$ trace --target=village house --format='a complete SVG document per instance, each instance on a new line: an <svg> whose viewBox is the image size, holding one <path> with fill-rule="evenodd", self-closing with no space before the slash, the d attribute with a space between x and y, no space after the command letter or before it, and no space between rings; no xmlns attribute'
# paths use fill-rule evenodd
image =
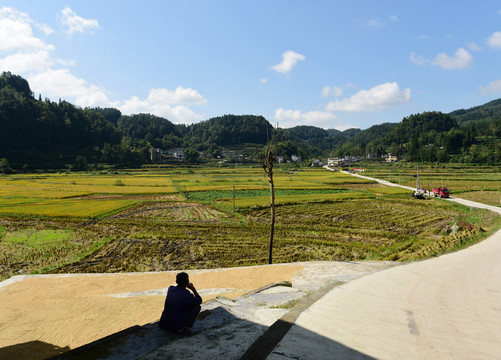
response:
<svg viewBox="0 0 501 360"><path fill-rule="evenodd" d="M342 166L344 161L342 158L328 158L327 164L329 167L333 167Z"/></svg>
<svg viewBox="0 0 501 360"><path fill-rule="evenodd" d="M398 161L398 157L390 154L388 154L384 156L385 158L385 162L392 163L392 162L396 162Z"/></svg>
<svg viewBox="0 0 501 360"><path fill-rule="evenodd" d="M185 159L185 155L184 150L180 148L176 148L173 153L174 158L181 161Z"/></svg>
<svg viewBox="0 0 501 360"><path fill-rule="evenodd" d="M230 159L235 157L236 156L235 151L231 150L225 150L221 152L221 157L224 158Z"/></svg>
<svg viewBox="0 0 501 360"><path fill-rule="evenodd" d="M166 150L157 148L150 148L150 160L155 163L158 163L170 161L185 161L185 154L183 148L178 148Z"/></svg>
<svg viewBox="0 0 501 360"><path fill-rule="evenodd" d="M317 159L313 159L311 165L311 167L319 167L324 165L324 164L321 160Z"/></svg>

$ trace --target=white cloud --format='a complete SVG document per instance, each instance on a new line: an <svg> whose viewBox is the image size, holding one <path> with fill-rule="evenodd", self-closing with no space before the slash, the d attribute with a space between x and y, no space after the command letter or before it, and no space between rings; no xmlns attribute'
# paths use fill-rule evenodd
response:
<svg viewBox="0 0 501 360"><path fill-rule="evenodd" d="M5 52L6 56L0 59L0 68L5 71L9 71L26 77L35 93L41 93L48 97L70 97L77 105L84 106L109 105L109 101L104 91L96 86L89 84L73 75L65 68L57 70L51 68L56 65L65 66L74 65L74 61L53 58L52 52L56 49L52 45L48 44L33 34L33 25L46 34L50 34L52 30L48 26L35 23L28 15L12 8L0 8L0 49Z"/></svg>
<svg viewBox="0 0 501 360"><path fill-rule="evenodd" d="M461 47L462 48L457 49L455 53L452 57L444 53L438 54L433 60L427 59L415 54L415 52L411 53L410 58L411 62L417 65L429 64L433 66L438 66L444 69L449 70L458 70L465 69L471 66L473 62L473 57L468 51Z"/></svg>
<svg viewBox="0 0 501 360"><path fill-rule="evenodd" d="M495 48L496 49L501 48L501 32L497 31L498 32L495 32L488 38L486 42L491 48Z"/></svg>
<svg viewBox="0 0 501 360"><path fill-rule="evenodd" d="M346 124L340 121L338 121L333 127L329 127L329 128L333 128L340 131L344 131L348 129L359 128L358 126L350 125L351 124Z"/></svg>
<svg viewBox="0 0 501 360"><path fill-rule="evenodd" d="M30 85L35 94L40 93L45 97L53 98L63 98L81 107L114 107L119 109L125 114L149 113L166 118L175 123L191 123L203 120L203 116L192 111L187 105L199 105L204 104L208 101L194 89L178 87L173 91L166 89L151 89L146 100L135 96L123 102L117 101L111 101L108 97L108 92L104 89L89 83L85 80L74 75L67 69L52 70L52 68L28 78Z"/></svg>
<svg viewBox="0 0 501 360"><path fill-rule="evenodd" d="M426 34L423 34L419 36L418 39L429 39L430 37L430 36Z"/></svg>
<svg viewBox="0 0 501 360"><path fill-rule="evenodd" d="M324 86L321 92L321 96L325 98L326 97L330 97L332 96L337 97L342 96L344 92L342 88L335 86Z"/></svg>
<svg viewBox="0 0 501 360"><path fill-rule="evenodd" d="M458 48L452 58L444 53L438 54L435 59L430 62L431 65L439 66L447 70L457 70L464 69L470 67L473 62L473 57L468 51L463 48Z"/></svg>
<svg viewBox="0 0 501 360"><path fill-rule="evenodd" d="M45 33L45 35L49 35L53 33L53 29L48 26L49 25L43 24L35 24L41 31Z"/></svg>
<svg viewBox="0 0 501 360"><path fill-rule="evenodd" d="M196 113L185 105L199 105L207 103L207 100L194 89L188 88L177 87L175 91L164 89L151 89L147 98L143 100L136 96L134 96L124 102L119 108L124 114L149 113L166 118L175 123L184 123L188 124L202 120L203 116Z"/></svg>
<svg viewBox="0 0 501 360"><path fill-rule="evenodd" d="M63 97L69 97L74 98L74 103L79 106L85 107L106 106L112 106L117 104L111 102L108 98L105 90L89 83L85 80L77 77L70 73L69 69L50 70L36 74L28 79L29 83L35 94L40 93L45 96L54 98Z"/></svg>
<svg viewBox="0 0 501 360"><path fill-rule="evenodd" d="M495 93L501 93L501 79L497 80L489 83L490 84L486 87L480 87L480 92L483 96L484 95Z"/></svg>
<svg viewBox="0 0 501 360"><path fill-rule="evenodd" d="M376 19L371 19L367 21L367 25L371 27L378 28L382 28L386 26L387 25L382 19L378 18Z"/></svg>
<svg viewBox="0 0 501 360"><path fill-rule="evenodd" d="M54 49L53 45L47 44L42 40L34 35L32 25L39 27L46 33L50 33L50 28L35 23L28 15L13 8L4 7L0 9L0 51L5 52L5 57L0 58L0 67L2 70L24 75L36 72L44 71L55 63L50 54Z"/></svg>
<svg viewBox="0 0 501 360"><path fill-rule="evenodd" d="M70 35L76 32L85 33L85 32L92 33L93 30L99 28L98 21L93 19L86 19L78 16L71 8L67 7L61 11L60 21L62 25L66 27L65 32Z"/></svg>
<svg viewBox="0 0 501 360"><path fill-rule="evenodd" d="M172 105L184 104L185 105L198 105L205 104L207 101L196 90L189 88L183 88L179 86L173 91L166 89L151 89L147 99L151 103L158 103L163 102Z"/></svg>
<svg viewBox="0 0 501 360"><path fill-rule="evenodd" d="M477 44L473 42L466 44L466 47L472 51L478 52L482 51L482 48Z"/></svg>
<svg viewBox="0 0 501 360"><path fill-rule="evenodd" d="M185 106L177 106L170 109L166 111L163 116L164 116L169 120L174 123L179 124L191 124L200 121L204 119L204 114L198 114L193 111Z"/></svg>
<svg viewBox="0 0 501 360"><path fill-rule="evenodd" d="M53 64L54 62L51 57L49 52L46 50L38 50L38 51L26 53L22 52L18 52L7 56L4 58L0 59L0 69L7 69L13 73L19 74L20 73L30 73L34 71L36 72L45 70Z"/></svg>
<svg viewBox="0 0 501 360"><path fill-rule="evenodd" d="M0 9L0 50L5 52L6 56L0 59L0 70L5 71L10 71L26 77L34 93L54 99L62 98L82 107L116 107L128 114L133 113L145 112L165 117L174 122L181 123L187 123L202 120L202 116L195 113L188 106L205 104L207 100L195 90L190 88L178 87L174 90L162 89L152 89L146 99L142 100L135 96L123 102L110 100L107 91L101 87L89 83L84 79L74 75L67 67L75 64L75 60L56 59L51 56L55 46L47 44L33 34L33 25L47 35L53 31L47 25L38 25L26 14L12 8L4 7ZM68 34L89 31L98 27L97 21L84 19L78 16L69 8L65 8L61 14L60 20L65 27ZM64 68L56 69L57 65Z"/></svg>
<svg viewBox="0 0 501 360"><path fill-rule="evenodd" d="M427 61L424 58L419 55L415 55L417 54L414 52L412 52L410 56L410 58L411 62L417 65L422 65Z"/></svg>
<svg viewBox="0 0 501 360"><path fill-rule="evenodd" d="M404 90L401 90L396 82L395 82L378 85L368 90L364 90L360 91L348 98L331 102L327 105L326 110L331 111L356 112L381 110L390 107L410 101L411 97L411 90L408 88Z"/></svg>
<svg viewBox="0 0 501 360"><path fill-rule="evenodd" d="M42 49L47 50L52 50L55 48L51 45L46 44L41 40L34 36L31 25L32 21L28 15L13 8L8 7L0 8L0 51L33 51Z"/></svg>
<svg viewBox="0 0 501 360"><path fill-rule="evenodd" d="M274 119L278 122L280 127L288 128L300 125L307 125L324 127L333 121L337 120L337 116L333 113L322 111L316 111L302 112L298 110L287 110L280 108L275 111Z"/></svg>
<svg viewBox="0 0 501 360"><path fill-rule="evenodd" d="M264 84L268 82L270 80L267 78L261 78L260 81L260 83Z"/></svg>
<svg viewBox="0 0 501 360"><path fill-rule="evenodd" d="M273 66L270 68L274 70L277 72L285 74L289 73L297 63L299 61L303 61L305 60L305 56L301 54L295 52L291 50L288 50L282 54L282 62L279 64Z"/></svg>
<svg viewBox="0 0 501 360"><path fill-rule="evenodd" d="M374 18L376 19L371 19L366 22L366 25L370 27L377 28L383 28L387 26L388 24L386 21L380 18ZM393 15L388 17L389 21L394 23L399 21L399 19L398 17Z"/></svg>
<svg viewBox="0 0 501 360"><path fill-rule="evenodd" d="M55 62L60 65L67 67L72 67L76 65L76 60L70 60L58 59L54 59Z"/></svg>

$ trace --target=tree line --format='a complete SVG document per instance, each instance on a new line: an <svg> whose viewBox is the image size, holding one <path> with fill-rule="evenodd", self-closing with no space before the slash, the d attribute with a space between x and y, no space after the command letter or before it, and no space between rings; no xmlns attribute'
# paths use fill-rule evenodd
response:
<svg viewBox="0 0 501 360"><path fill-rule="evenodd" d="M399 123L387 123L373 126L366 130L350 129L343 131L332 129L327 130L311 126L299 126L288 129L275 128L264 117L255 115L225 115L190 125L174 124L167 119L150 114L125 115L115 108L81 108L66 101L53 101L40 95L36 98L26 80L20 76L5 72L0 75L0 172L25 170L67 168L82 170L100 166L135 167L150 162L150 148L171 149L181 147L186 155L186 161L194 163L221 156L224 150L235 149L243 153L249 161L258 161L263 154L267 142L278 132L278 154L289 160L294 155L301 156L305 160L330 156L366 156L373 153L376 157L389 153L411 161L445 162L449 161L494 164L501 163L500 145L501 131L501 99L469 110L458 110L452 113L429 112L408 116Z"/></svg>
<svg viewBox="0 0 501 360"><path fill-rule="evenodd" d="M335 153L339 156L348 155L360 155L373 154L377 157L390 153L406 160L415 162L442 163L454 162L463 163L473 163L493 165L501 163L501 105L494 116L471 121L462 122L460 126L454 115L437 112L426 112L405 117L399 124L386 124L376 125L356 135L344 143ZM489 107L493 104L487 103L485 107Z"/></svg>

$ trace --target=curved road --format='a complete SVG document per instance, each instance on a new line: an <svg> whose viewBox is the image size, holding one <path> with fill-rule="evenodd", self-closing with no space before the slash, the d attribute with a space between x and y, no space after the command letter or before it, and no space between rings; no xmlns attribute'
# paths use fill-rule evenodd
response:
<svg viewBox="0 0 501 360"><path fill-rule="evenodd" d="M300 315L293 326L267 359L275 360L298 359L501 359L501 229L496 234L476 245L460 251L424 261L399 266L369 275L334 288ZM471 206L488 208L501 214L500 208L458 199L450 199Z"/></svg>

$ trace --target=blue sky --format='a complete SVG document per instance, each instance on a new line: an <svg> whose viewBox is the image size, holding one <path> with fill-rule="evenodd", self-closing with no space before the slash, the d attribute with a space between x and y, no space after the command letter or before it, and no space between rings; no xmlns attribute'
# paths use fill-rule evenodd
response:
<svg viewBox="0 0 501 360"><path fill-rule="evenodd" d="M342 130L352 127L365 128L385 122L398 122L408 115L433 110L446 112L479 105L501 97L501 3L497 1L331 1L255 0L251 1L193 0L182 1L48 0L42 1L4 0L0 5L0 71L9 71L27 78L35 94L56 101L60 98L80 106L116 107L125 114L150 113L164 117L175 123L191 124L226 114L261 114L273 124L282 127L309 125Z"/></svg>

